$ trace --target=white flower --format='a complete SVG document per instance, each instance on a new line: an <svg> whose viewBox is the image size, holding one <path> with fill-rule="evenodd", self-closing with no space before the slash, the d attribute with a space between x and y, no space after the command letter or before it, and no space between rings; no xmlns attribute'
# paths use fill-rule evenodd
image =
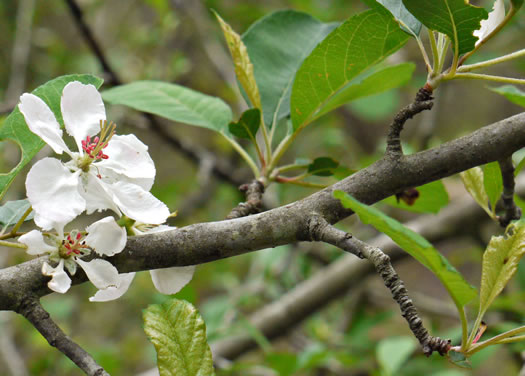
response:
<svg viewBox="0 0 525 376"><path fill-rule="evenodd" d="M503 0L496 0L494 4L493 9L486 20L482 20L480 29L474 31L473 35L478 37L477 45L484 39L502 22L505 17L505 6Z"/></svg>
<svg viewBox="0 0 525 376"><path fill-rule="evenodd" d="M67 153L72 159L65 164L54 158L45 158L37 162L31 169L26 180L27 196L35 212L35 223L44 230L55 228L60 232L64 225L68 223L85 210L89 214L97 210L111 209L119 215L123 214L133 219L154 224L163 223L169 215L169 209L149 192L155 178L155 168L145 145L133 135L114 136L115 125L106 121L105 109L100 94L93 85L85 85L76 81L67 84L64 88L61 99L61 111L67 133L73 137L79 152L72 152L62 139L62 131L52 111L43 100L32 94L23 94L20 99L19 109L24 116L30 130L41 138L58 154ZM100 136L94 136L100 132Z"/></svg>
<svg viewBox="0 0 525 376"><path fill-rule="evenodd" d="M151 277L154 285L158 291L164 294L169 295L177 293L187 284L191 281L195 270L195 266L185 266L183 267L175 267L150 270ZM101 302L113 300L122 296L128 289L136 273L119 274L119 281L116 286L99 291L93 296L88 299L93 302ZM167 231L175 228L167 226L153 226L141 223L135 223L131 229L134 235L142 235Z"/></svg>
<svg viewBox="0 0 525 376"><path fill-rule="evenodd" d="M111 256L124 250L127 238L126 230L115 222L114 217L106 217L94 223L86 228L87 236L77 231L73 231L65 237L60 233L56 236L47 236L47 239L39 230L33 230L21 236L18 241L26 245L28 254L35 255L49 254L50 260L58 262L57 267L52 267L45 261L42 266L42 274L52 277L47 286L52 290L63 294L71 287L71 281L64 268L72 275L76 274L77 264L82 268L91 282L100 290L106 289L117 286L120 282L118 271L110 262L100 259L94 259L88 262L81 260L81 257L88 255L93 251L99 255Z"/></svg>

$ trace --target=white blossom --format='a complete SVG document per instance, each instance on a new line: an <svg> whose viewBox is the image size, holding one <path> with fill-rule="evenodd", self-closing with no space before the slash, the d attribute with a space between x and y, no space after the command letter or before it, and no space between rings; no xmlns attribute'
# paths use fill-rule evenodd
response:
<svg viewBox="0 0 525 376"><path fill-rule="evenodd" d="M114 136L115 124L107 123L104 106L100 94L93 85L85 85L76 81L67 84L64 88L61 99L61 111L67 133L74 138L78 152L71 151L62 138L62 130L52 111L43 100L32 94L23 94L20 99L19 109L24 116L29 129L44 140L57 154L67 153L72 159L65 163L53 158L45 158L37 162L31 169L26 180L27 195L35 213L35 223L44 230L54 228L61 232L62 227L84 211L89 214L95 211L110 209L119 215L123 214L133 219L154 224L163 223L169 215L169 209L149 192L153 183L156 171L145 145L133 135Z"/></svg>
<svg viewBox="0 0 525 376"><path fill-rule="evenodd" d="M505 17L505 6L503 0L496 0L494 4L493 9L486 20L482 20L480 29L474 31L473 35L478 37L477 45L483 41L503 20Z"/></svg>
<svg viewBox="0 0 525 376"><path fill-rule="evenodd" d="M71 286L71 280L66 271L72 275L76 273L77 265L82 268L91 282L101 291L117 286L120 282L118 271L112 264L107 261L95 258L88 262L80 259L93 251L99 255L111 256L124 250L127 238L126 230L115 222L114 217L106 217L94 223L86 228L87 236L77 231L73 231L66 236L62 234L54 235L45 235L37 230L33 230L21 236L18 241L27 246L27 253L34 255L48 254L51 261L59 262L54 268L45 261L42 266L42 273L47 276L52 277L47 286L52 290L64 294Z"/></svg>

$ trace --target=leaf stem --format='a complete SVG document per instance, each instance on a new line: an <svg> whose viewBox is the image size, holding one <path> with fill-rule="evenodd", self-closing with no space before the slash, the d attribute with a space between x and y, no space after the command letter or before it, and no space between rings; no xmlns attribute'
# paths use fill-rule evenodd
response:
<svg viewBox="0 0 525 376"><path fill-rule="evenodd" d="M285 184L291 184L305 187L314 188L325 188L331 184L325 184L308 182L296 180L295 179L299 177L289 178L278 176L273 179L277 182Z"/></svg>
<svg viewBox="0 0 525 376"><path fill-rule="evenodd" d="M271 138L269 137L263 115L262 108L260 108L261 117L262 131L264 142L265 143L266 155L267 159L270 159L272 154L271 147ZM262 157L261 162L264 167L265 161L264 163L264 158L259 150L260 158ZM259 149L258 146L257 145L257 149Z"/></svg>
<svg viewBox="0 0 525 376"><path fill-rule="evenodd" d="M491 345L502 343L508 343L508 341L513 342L513 338L509 338L525 332L525 325L520 327L516 328L500 334L489 339L483 342L478 343L468 350L464 355L469 356ZM525 337L525 336L520 336L515 338L521 338Z"/></svg>
<svg viewBox="0 0 525 376"><path fill-rule="evenodd" d="M435 39L435 35L433 31L429 29L427 29L431 47L433 59L433 65L432 69L429 73L431 74L440 73L439 69L440 53L437 47L436 41Z"/></svg>
<svg viewBox="0 0 525 376"><path fill-rule="evenodd" d="M473 64L461 66L457 70L459 73L468 72L478 69L488 67L518 58L524 56L525 56L525 49L521 49L523 50L516 51L512 53L496 58L489 60Z"/></svg>
<svg viewBox="0 0 525 376"><path fill-rule="evenodd" d="M27 249L27 246L23 244L19 243L10 242L2 240L0 240L0 246L2 246L14 248Z"/></svg>
<svg viewBox="0 0 525 376"><path fill-rule="evenodd" d="M462 333L461 350L465 351L467 347L468 333L468 323L465 310L464 307L461 307L457 306L461 322Z"/></svg>
<svg viewBox="0 0 525 376"><path fill-rule="evenodd" d="M19 220L14 226L11 230L10 233L11 235L16 234L18 230L21 226L25 220L33 210L31 206L29 206L29 207Z"/></svg>
<svg viewBox="0 0 525 376"><path fill-rule="evenodd" d="M489 75L485 74L469 73L458 73L451 77L444 77L445 80L454 79L470 79L485 80L499 82L525 85L525 79L512 78L508 77Z"/></svg>
<svg viewBox="0 0 525 376"><path fill-rule="evenodd" d="M243 147L234 140L229 137L225 134L221 133L232 146L241 156L247 163L251 169L254 174L255 178L259 178L260 176L260 172L255 162L252 158L246 151Z"/></svg>

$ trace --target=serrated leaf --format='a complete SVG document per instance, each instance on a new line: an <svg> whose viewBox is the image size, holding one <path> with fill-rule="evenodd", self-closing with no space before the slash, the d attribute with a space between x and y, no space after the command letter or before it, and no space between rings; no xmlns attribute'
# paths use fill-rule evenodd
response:
<svg viewBox="0 0 525 376"><path fill-rule="evenodd" d="M363 0L367 5L371 7L377 6L378 2L380 4L390 11L390 13L394 16L396 20L404 30L412 35L417 38L419 35L422 26L421 22L414 17L406 8L401 0Z"/></svg>
<svg viewBox="0 0 525 376"><path fill-rule="evenodd" d="M9 172L0 174L0 198L3 197L8 188L16 176L31 160L45 144L40 138L29 130L23 116L20 112L17 106L3 123L0 129L0 141L10 140L16 143L21 149L21 159L18 165ZM78 81L87 84L92 84L98 88L102 85L103 80L97 77L90 75L68 75L59 77L48 82L35 89L32 93L40 97L50 107L61 126L64 126L60 106L60 100L64 86L68 83L74 81Z"/></svg>
<svg viewBox="0 0 525 376"><path fill-rule="evenodd" d="M436 275L445 287L456 305L459 309L477 296L475 288L466 282L462 276L425 238L404 226L404 225L373 207L363 204L351 196L342 191L334 191L334 197L340 200L345 208L353 210L359 217L362 223L373 225L378 231L386 234L405 251L412 256Z"/></svg>
<svg viewBox="0 0 525 376"><path fill-rule="evenodd" d="M31 205L27 199L23 200L10 201L6 203L0 207L0 222L3 226L7 227L18 222ZM34 212L31 212L25 219L24 221L32 220L34 216Z"/></svg>
<svg viewBox="0 0 525 376"><path fill-rule="evenodd" d="M143 312L144 329L149 338L154 345L157 352L157 364L161 376L209 376L214 375L214 370L211 351L207 341L205 324L195 307L185 301L173 299L160 305L151 305Z"/></svg>
<svg viewBox="0 0 525 376"><path fill-rule="evenodd" d="M495 213L496 204L497 204L503 191L503 184L501 170L499 166L498 162L492 162L483 166L483 181L485 190L491 206L492 212Z"/></svg>
<svg viewBox="0 0 525 376"><path fill-rule="evenodd" d="M323 23L308 14L292 10L285 10L275 12L264 17L256 22L243 34L242 38L254 67L255 79L259 87L265 122L270 125L277 122L290 114L290 97L293 80L300 65L316 46L320 42L336 27L338 23Z"/></svg>
<svg viewBox="0 0 525 376"><path fill-rule="evenodd" d="M449 361L459 367L464 368L471 369L472 367L468 358L466 358L464 354L452 350L447 353L447 357Z"/></svg>
<svg viewBox="0 0 525 376"><path fill-rule="evenodd" d="M259 109L249 109L242 114L238 122L231 122L229 125L229 131L235 136L241 138L250 139L255 142L255 137L260 125L261 114Z"/></svg>
<svg viewBox="0 0 525 376"><path fill-rule="evenodd" d="M525 107L525 92L512 85L505 85L500 87L494 88L490 88L490 90L502 95L506 98L513 103L523 107Z"/></svg>
<svg viewBox="0 0 525 376"><path fill-rule="evenodd" d="M219 22L232 57L237 78L249 99L251 106L262 110L261 99L259 91L254 74L254 68L247 51L247 49L240 36L232 29L230 25L221 18L218 13L214 12Z"/></svg>
<svg viewBox="0 0 525 376"><path fill-rule="evenodd" d="M333 159L329 157L320 157L315 159L310 165L309 163L308 167L307 172L313 175L320 176L332 176L335 172L336 168L339 166L339 162L338 162Z"/></svg>
<svg viewBox="0 0 525 376"><path fill-rule="evenodd" d="M479 315L482 316L514 275L517 270L519 262L525 253L525 221L520 221L509 226L505 236L493 236L491 239L483 256L480 295L480 311Z"/></svg>
<svg viewBox="0 0 525 376"><path fill-rule="evenodd" d="M391 337L380 341L376 349L376 353L377 359L385 376L396 375L403 365L408 359L417 346L417 344L412 337Z"/></svg>
<svg viewBox="0 0 525 376"><path fill-rule="evenodd" d="M414 188L419 192L419 196L411 206L400 200L399 203L395 196L392 196L382 201L383 202L395 207L410 211L422 213L438 213L440 209L446 206L449 202L449 196L442 182L443 181L436 181Z"/></svg>
<svg viewBox="0 0 525 376"><path fill-rule="evenodd" d="M411 63L405 63L394 66L381 67L376 70L372 70L355 78L343 89L329 100L318 112L313 119L315 119L330 111L331 111L344 104L357 99L377 94L405 85L411 78L415 68L415 65Z"/></svg>
<svg viewBox="0 0 525 376"><path fill-rule="evenodd" d="M292 90L291 101L291 117L295 131L304 127L313 120L318 112L322 110L325 104L357 76L380 62L403 46L409 37L406 33L402 31L390 13L382 7L378 7L351 17L327 36L312 52L304 61L296 75Z"/></svg>
<svg viewBox="0 0 525 376"><path fill-rule="evenodd" d="M483 170L479 167L475 167L460 173L460 176L466 189L475 200L482 209L493 219L494 215L488 206L489 199L487 194L485 190L483 176Z"/></svg>
<svg viewBox="0 0 525 376"><path fill-rule="evenodd" d="M473 50L478 39L473 33L481 27L481 20L487 19L488 13L485 9L471 5L466 0L403 0L403 3L410 13L412 14L429 29L438 31L448 36L453 44L458 50L458 54L461 55Z"/></svg>
<svg viewBox="0 0 525 376"><path fill-rule="evenodd" d="M132 83L115 87L101 93L104 100L112 104L120 104L141 111L157 115L175 121L187 124L206 128L220 132L224 132L232 118L232 113L230 107L220 99L206 95L179 85L157 81L137 81Z"/></svg>

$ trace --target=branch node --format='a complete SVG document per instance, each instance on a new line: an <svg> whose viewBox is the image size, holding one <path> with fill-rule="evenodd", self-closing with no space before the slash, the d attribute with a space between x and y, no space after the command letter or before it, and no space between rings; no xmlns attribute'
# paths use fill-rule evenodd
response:
<svg viewBox="0 0 525 376"><path fill-rule="evenodd" d="M514 168L511 156L498 161L501 170L503 183L503 192L501 196L505 213L503 216L499 216L498 220L501 226L505 228L513 220L519 220L521 217L521 209L515 204L514 199L515 184L514 173Z"/></svg>
<svg viewBox="0 0 525 376"><path fill-rule="evenodd" d="M254 180L249 183L240 185L239 190L246 195L246 201L240 203L234 208L231 211L225 219L231 219L238 218L254 214L260 213L262 210L262 199L265 189L264 184L258 180Z"/></svg>
<svg viewBox="0 0 525 376"><path fill-rule="evenodd" d="M403 155L403 153L400 139L400 135L406 121L422 111L431 109L433 105L432 91L426 87L422 87L418 92L413 102L399 111L394 118L391 124L387 138L387 142L386 155L395 157L399 157Z"/></svg>

